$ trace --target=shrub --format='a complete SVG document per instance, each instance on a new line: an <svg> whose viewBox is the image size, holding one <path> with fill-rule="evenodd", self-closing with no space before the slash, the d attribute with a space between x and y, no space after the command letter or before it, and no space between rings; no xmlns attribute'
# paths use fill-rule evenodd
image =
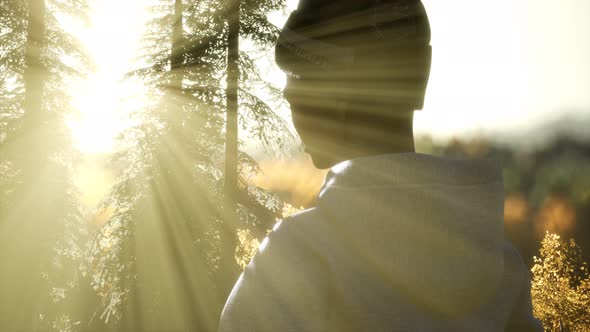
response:
<svg viewBox="0 0 590 332"><path fill-rule="evenodd" d="M590 279L587 266L582 258L581 251L574 240L566 241L561 239L559 235L547 233L541 244L540 257L534 257L532 288L533 307L535 316L541 319L547 331L560 331L577 332L590 331Z"/></svg>

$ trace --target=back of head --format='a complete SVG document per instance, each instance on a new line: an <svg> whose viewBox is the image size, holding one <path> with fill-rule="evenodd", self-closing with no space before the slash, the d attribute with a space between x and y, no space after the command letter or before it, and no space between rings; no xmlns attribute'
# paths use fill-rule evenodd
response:
<svg viewBox="0 0 590 332"><path fill-rule="evenodd" d="M301 0L297 9L291 14L284 27L276 47L276 62L290 76L307 82L306 97L334 101L343 101L361 106L366 109L366 105L378 112L389 112L393 109L414 111L422 108L430 67L431 52L430 43L430 27L424 7L419 0Z"/></svg>

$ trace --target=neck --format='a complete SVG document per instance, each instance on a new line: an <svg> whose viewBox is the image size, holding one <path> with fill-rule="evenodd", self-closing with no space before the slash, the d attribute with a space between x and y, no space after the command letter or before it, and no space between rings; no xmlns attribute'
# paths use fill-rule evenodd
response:
<svg viewBox="0 0 590 332"><path fill-rule="evenodd" d="M343 146L343 150L338 159L341 161L370 156L374 155L391 154L400 153L415 152L414 140L411 132L403 134L398 132L392 135L368 139L364 141L354 143Z"/></svg>
<svg viewBox="0 0 590 332"><path fill-rule="evenodd" d="M341 145L340 149L335 155L334 164L347 160L375 155L415 152L413 132L413 112L408 112L398 116L377 119L373 118L369 121L357 118L349 122L346 143Z"/></svg>
<svg viewBox="0 0 590 332"><path fill-rule="evenodd" d="M348 125L348 142L355 142L354 146L359 153L367 155L376 154L392 153L415 152L413 132L413 112L399 112L392 112L385 116L381 116L373 115L369 117L361 117L353 118Z"/></svg>

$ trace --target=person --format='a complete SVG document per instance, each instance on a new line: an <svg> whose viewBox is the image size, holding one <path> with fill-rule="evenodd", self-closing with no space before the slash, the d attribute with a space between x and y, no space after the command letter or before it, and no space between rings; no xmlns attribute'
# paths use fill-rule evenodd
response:
<svg viewBox="0 0 590 332"><path fill-rule="evenodd" d="M503 235L503 187L500 167L491 160L453 159L415 153L412 128L413 112L422 108L431 62L430 27L423 3L411 0L302 0L285 24L276 47L276 61L288 76L284 94L291 107L293 123L315 165L319 168L331 168L326 177L315 206L286 219L275 226L233 288L220 319L219 332L251 331L543 331L540 322L533 316L528 272L519 254Z"/></svg>

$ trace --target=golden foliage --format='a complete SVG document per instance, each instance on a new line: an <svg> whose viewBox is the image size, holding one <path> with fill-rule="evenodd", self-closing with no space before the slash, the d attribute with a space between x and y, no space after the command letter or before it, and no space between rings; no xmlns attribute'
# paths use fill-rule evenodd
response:
<svg viewBox="0 0 590 332"><path fill-rule="evenodd" d="M290 204L286 203L283 204L282 213L282 217L285 218L302 211L305 209L302 207L297 208Z"/></svg>
<svg viewBox="0 0 590 332"><path fill-rule="evenodd" d="M561 239L559 235L547 233L541 244L540 257L534 257L532 285L531 291L535 316L541 319L547 331L564 331L579 332L590 331L590 277L585 263L582 258L580 249L573 240L567 241Z"/></svg>
<svg viewBox="0 0 590 332"><path fill-rule="evenodd" d="M508 194L505 199L504 210L504 219L507 224L522 224L527 222L528 218L531 208L529 203L527 199L523 194L519 193L515 193L511 194Z"/></svg>
<svg viewBox="0 0 590 332"><path fill-rule="evenodd" d="M317 170L309 158L300 158L291 160L264 160L260 162L260 167L262 171L257 177L254 182L259 187L269 191L287 193L289 194L289 201L296 205L309 206L313 204L321 187L328 170Z"/></svg>
<svg viewBox="0 0 590 332"><path fill-rule="evenodd" d="M238 232L238 240L239 244L236 249L235 258L237 262L241 269L245 269L249 262L253 258L257 251L260 243L252 234L249 230L245 229L239 229ZM290 204L284 203L282 210L282 217L286 218L293 214L297 213L303 210L303 208L296 208Z"/></svg>
<svg viewBox="0 0 590 332"><path fill-rule="evenodd" d="M236 253L235 258L237 262L241 269L245 269L251 259L255 254L259 246L259 242L252 234L249 230L245 229L239 229L238 232L238 238L239 244L236 249Z"/></svg>
<svg viewBox="0 0 590 332"><path fill-rule="evenodd" d="M576 216L575 208L572 202L567 198L556 195L551 195L546 198L539 210L534 222L536 231L541 232L547 231L551 233L563 234L571 234L575 228Z"/></svg>

